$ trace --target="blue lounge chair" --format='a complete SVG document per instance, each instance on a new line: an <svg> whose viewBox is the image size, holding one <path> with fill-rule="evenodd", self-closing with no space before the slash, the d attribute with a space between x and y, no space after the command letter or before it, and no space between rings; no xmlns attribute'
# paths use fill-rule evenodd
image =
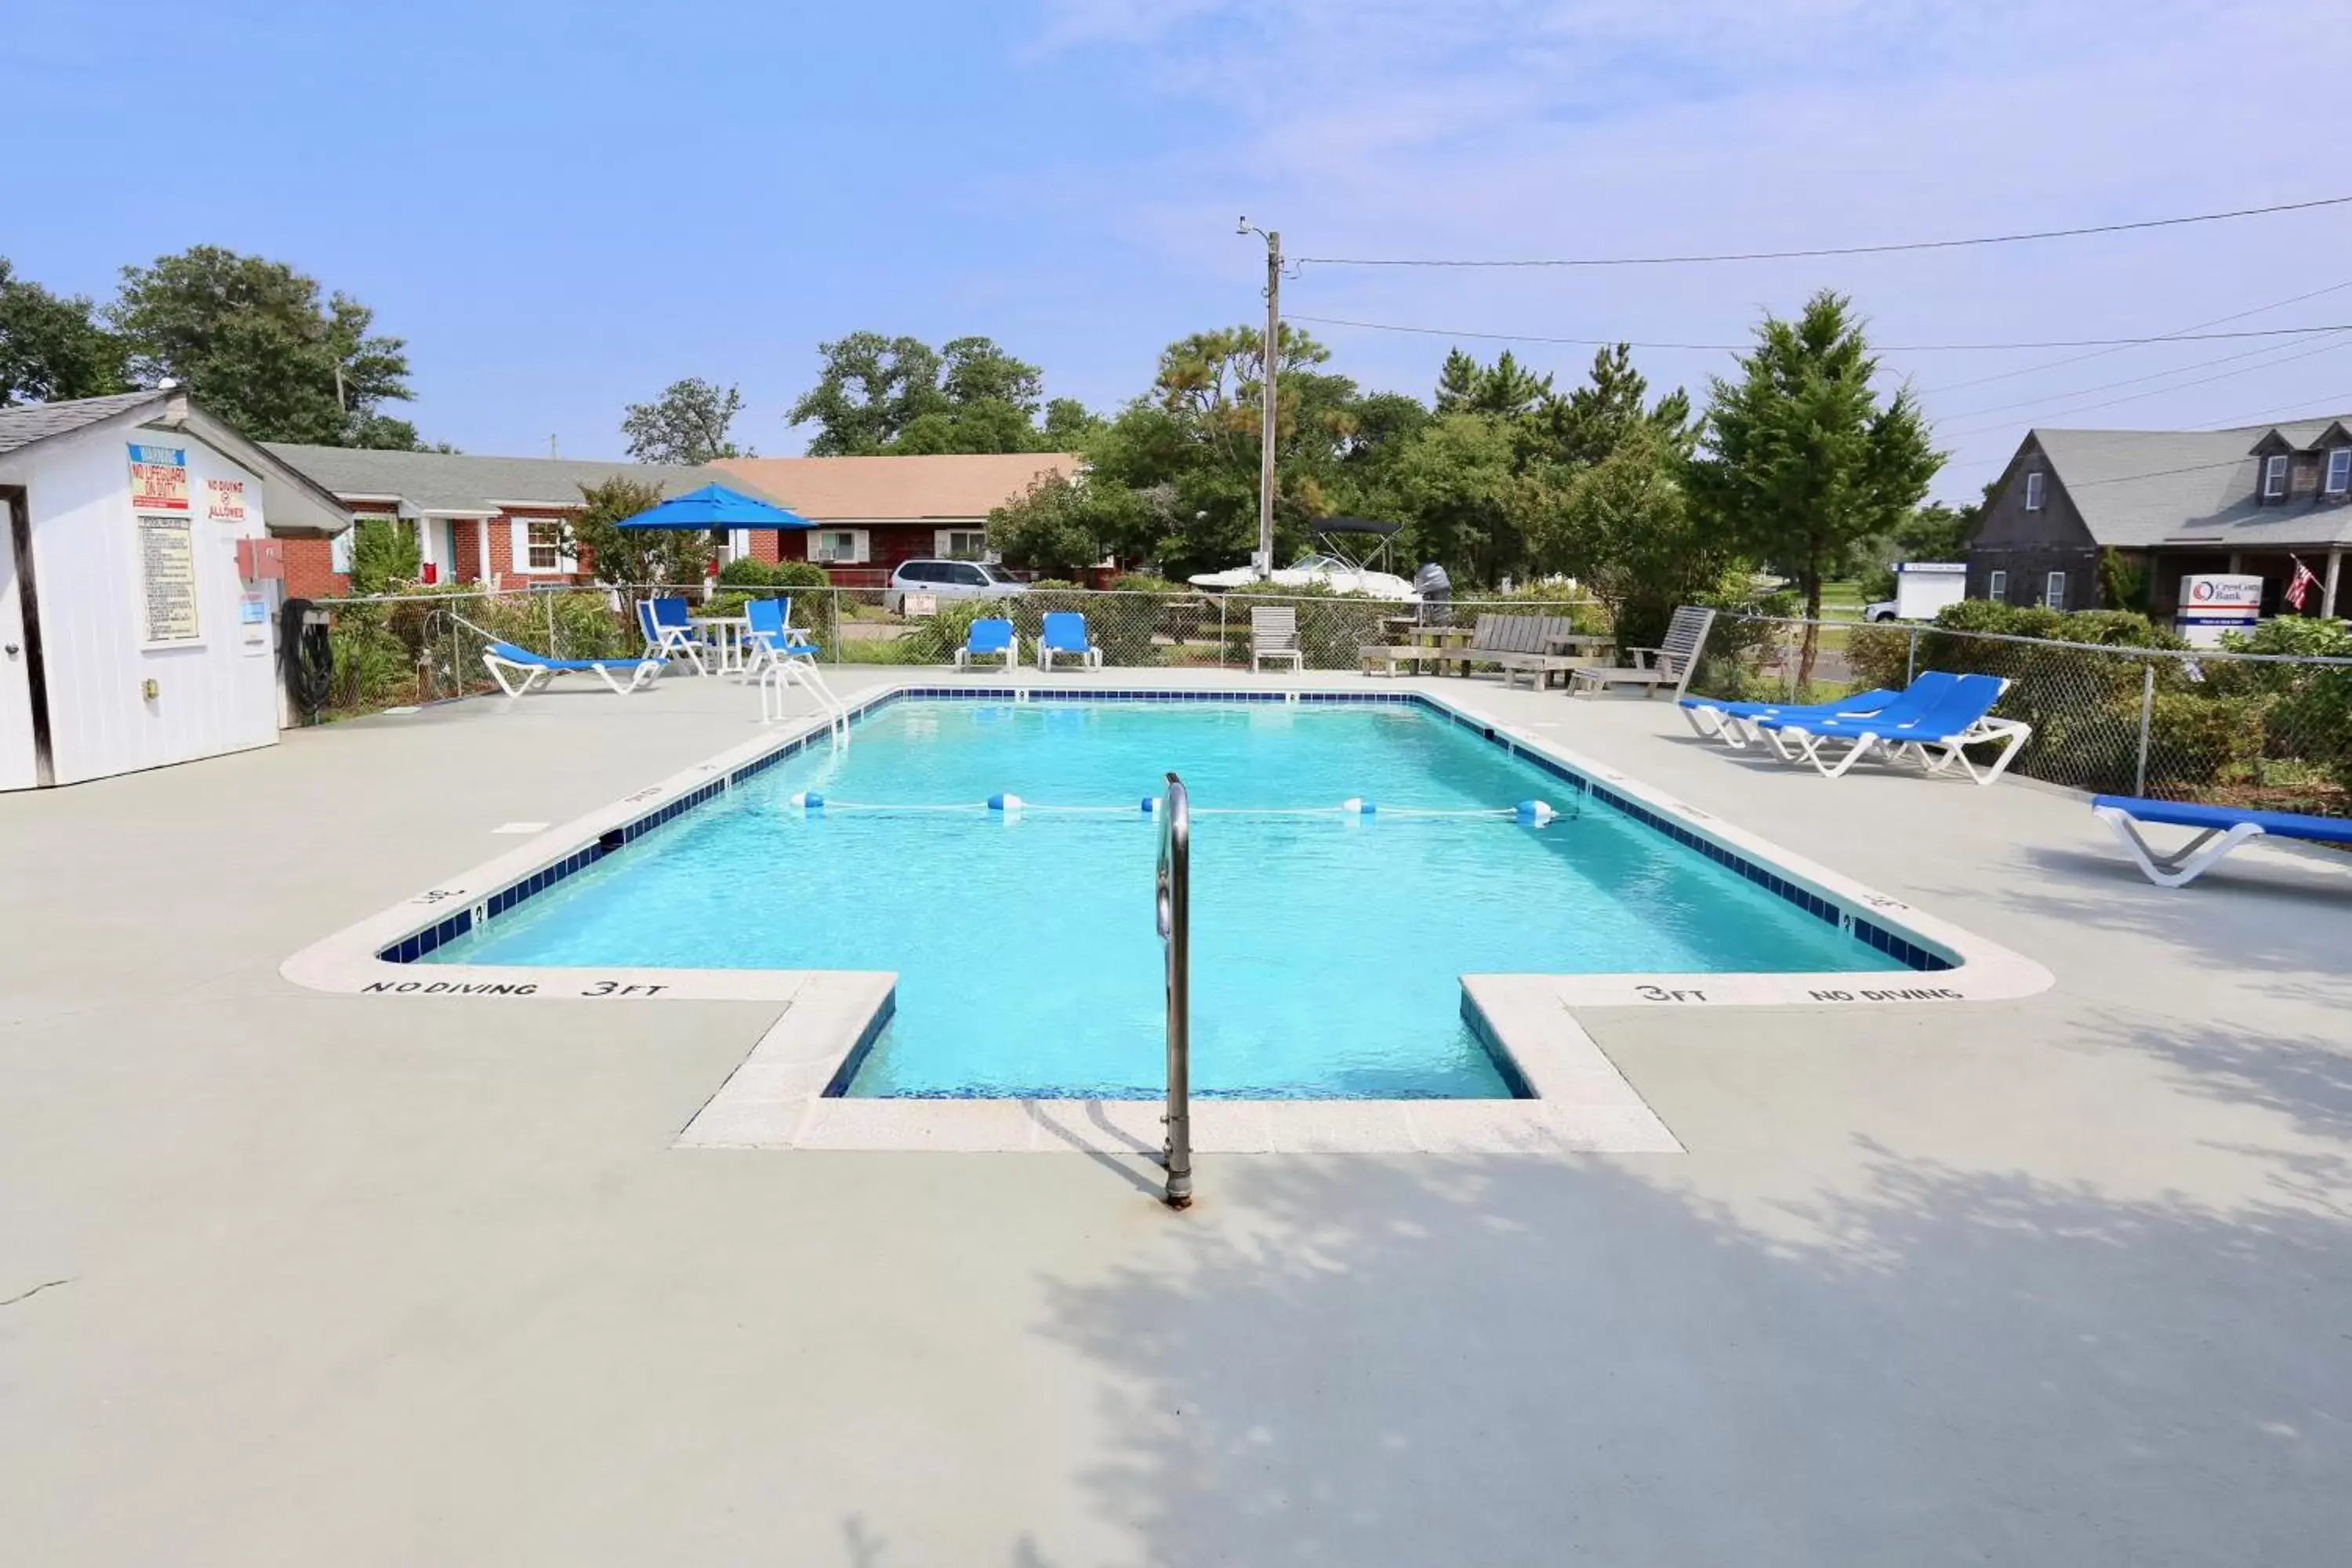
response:
<svg viewBox="0 0 2352 1568"><path fill-rule="evenodd" d="M1038 666L1041 671L1051 669L1055 657L1076 657L1085 668L1100 668L1103 654L1091 642L1084 615L1077 612L1048 612L1044 615L1038 644Z"/></svg>
<svg viewBox="0 0 2352 1568"><path fill-rule="evenodd" d="M625 695L643 688L662 673L667 661L656 657L556 659L504 641L490 641L481 657L491 676L509 697L519 697L567 673L593 672L616 694ZM617 672L628 670L631 677L625 685Z"/></svg>
<svg viewBox="0 0 2352 1568"><path fill-rule="evenodd" d="M2337 844L2352 843L2352 819L2329 817L2122 796L2099 795L2092 802L2095 816L2105 822L2148 879L2161 888L2184 887L2246 840L2264 835L2306 841ZM2138 828L2146 823L2195 829L2195 836L2175 852L2160 853L2147 842Z"/></svg>
<svg viewBox="0 0 2352 1568"><path fill-rule="evenodd" d="M746 679L756 678L768 664L785 658L814 659L818 650L805 629L790 625L792 599L787 596L780 598L754 599L746 603L745 613L749 626L745 641L748 653L744 673Z"/></svg>
<svg viewBox="0 0 2352 1568"><path fill-rule="evenodd" d="M1790 722L1768 722L1768 732L1827 777L1840 777L1875 747L1884 745L1895 758L1916 760L1930 773L1939 773L1956 762L1979 785L1990 785L2002 774L2032 734L2031 726L2021 721L1990 717L1990 710L2011 683L2005 679L1982 674L1959 676L1941 695L1906 713L1886 712L1868 718L1820 717ZM1965 754L1964 747L1983 742L2000 743L2002 749L1990 767L1982 770ZM1833 759L1829 753L1831 742L1846 741L1847 749Z"/></svg>
<svg viewBox="0 0 2352 1568"><path fill-rule="evenodd" d="M706 646L698 629L691 624L688 604L680 596L658 596L638 601L639 625L646 641L646 658L665 658L674 656L685 657L700 674L709 673L702 656Z"/></svg>
<svg viewBox="0 0 2352 1568"><path fill-rule="evenodd" d="M1744 749L1753 736L1762 731L1753 727L1757 721L1792 716L1874 716L1905 693L1881 689L1850 695L1832 703L1802 705L1686 697L1679 700L1678 709L1696 732L1703 737L1720 739L1736 749Z"/></svg>
<svg viewBox="0 0 2352 1568"><path fill-rule="evenodd" d="M1860 698L1796 707L1763 705L1759 711L1740 716L1728 724L1727 742L1738 747L1746 740L1762 739L1784 761L1797 760L1801 754L1779 739L1779 730L1812 720L1867 718L1886 724L1906 723L1923 715L1946 696L1960 679L1958 675L1937 671L1921 673L1907 689L1872 707Z"/></svg>
<svg viewBox="0 0 2352 1568"><path fill-rule="evenodd" d="M977 659L1001 656L1009 673L1018 661L1018 641L1011 620L1000 617L976 618L970 626L965 645L954 652L954 663L957 668L970 668Z"/></svg>

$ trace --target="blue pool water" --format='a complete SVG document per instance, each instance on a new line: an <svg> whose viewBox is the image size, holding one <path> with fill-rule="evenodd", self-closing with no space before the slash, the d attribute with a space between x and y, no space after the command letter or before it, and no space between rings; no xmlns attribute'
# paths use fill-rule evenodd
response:
<svg viewBox="0 0 2352 1568"><path fill-rule="evenodd" d="M812 747L431 954L428 962L889 970L898 972L898 1011L848 1088L856 1095L1156 1097L1164 1083L1161 958L1151 894L1160 828L1136 808L1171 768L1183 774L1193 805L1193 1087L1203 1095L1330 1098L1505 1097L1513 1088L1459 1016L1458 975L1484 972L1875 971L1899 964L1727 869L1423 708L1397 705L1006 703L908 700L861 722L849 749ZM1536 797L1563 813L1540 828L1520 825L1506 809ZM981 803L1006 792L1030 804L1016 820L988 812ZM787 803L812 789L832 804L814 817ZM1480 816L1407 816L1402 810L1493 810ZM1337 809L1349 796L1375 804L1368 819Z"/></svg>

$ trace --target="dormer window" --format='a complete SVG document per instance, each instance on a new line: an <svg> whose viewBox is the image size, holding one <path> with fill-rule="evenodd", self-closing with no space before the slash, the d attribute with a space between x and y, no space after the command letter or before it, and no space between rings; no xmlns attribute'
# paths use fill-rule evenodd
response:
<svg viewBox="0 0 2352 1568"><path fill-rule="evenodd" d="M2263 475L2262 498L2266 500L2283 498L2286 493L2288 482L2289 458L2285 454L2276 454L2265 458Z"/></svg>
<svg viewBox="0 0 2352 1568"><path fill-rule="evenodd" d="M2030 512L2038 511L2044 508L2044 476L2040 470L2029 471L2025 477L2024 510Z"/></svg>
<svg viewBox="0 0 2352 1568"><path fill-rule="evenodd" d="M2337 447L2327 453L2324 487L2326 493L2332 495L2342 495L2352 489L2352 447Z"/></svg>

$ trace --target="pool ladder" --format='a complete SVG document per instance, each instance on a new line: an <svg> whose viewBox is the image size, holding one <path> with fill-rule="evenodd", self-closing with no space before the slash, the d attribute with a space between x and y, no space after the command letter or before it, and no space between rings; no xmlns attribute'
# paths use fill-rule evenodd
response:
<svg viewBox="0 0 2352 1568"><path fill-rule="evenodd" d="M1179 775L1170 771L1160 812L1161 832L1155 889L1156 922L1165 948L1167 1027L1167 1090L1163 1162L1166 1173L1164 1201L1171 1208L1189 1207L1193 1194L1189 1117L1189 798Z"/></svg>
<svg viewBox="0 0 2352 1568"><path fill-rule="evenodd" d="M847 705L825 683L812 657L774 657L761 669L759 679L762 723L781 722L786 720L784 689L793 684L810 692L824 712L829 737L835 746L847 744L851 725Z"/></svg>

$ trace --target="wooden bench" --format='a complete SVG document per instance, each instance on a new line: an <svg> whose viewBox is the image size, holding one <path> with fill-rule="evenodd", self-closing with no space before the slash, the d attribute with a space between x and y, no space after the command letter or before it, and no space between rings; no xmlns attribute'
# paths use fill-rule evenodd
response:
<svg viewBox="0 0 2352 1568"><path fill-rule="evenodd" d="M1498 667L1507 688L1521 675L1528 676L1531 685L1542 685L1553 673L1572 671L1578 665L1576 656L1548 651L1548 643L1574 635L1575 627L1570 618L1482 615L1476 621L1471 640L1461 647L1445 650L1444 658L1458 661L1465 671L1472 663L1489 663Z"/></svg>
<svg viewBox="0 0 2352 1568"><path fill-rule="evenodd" d="M1678 699L1684 694L1717 612L1710 608L1685 605L1675 610L1668 630L1658 647L1628 648L1637 662L1632 667L1578 667L1570 672L1570 695L1591 695L1610 685L1636 685L1643 687L1645 699L1670 686Z"/></svg>

